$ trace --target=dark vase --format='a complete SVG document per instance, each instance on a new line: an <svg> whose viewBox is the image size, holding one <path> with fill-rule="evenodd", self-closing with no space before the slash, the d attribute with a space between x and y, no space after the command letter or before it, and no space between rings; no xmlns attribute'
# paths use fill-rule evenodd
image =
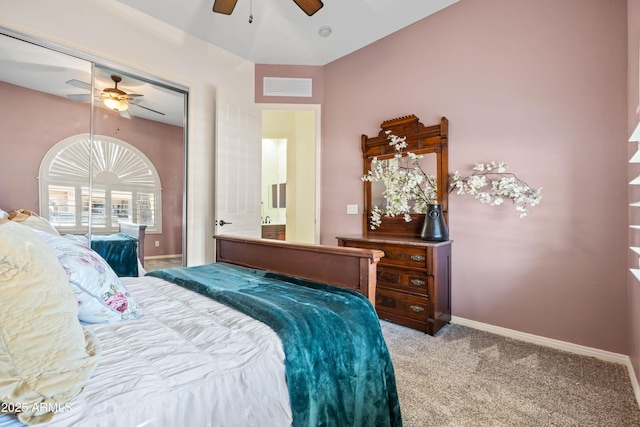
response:
<svg viewBox="0 0 640 427"><path fill-rule="evenodd" d="M427 206L427 210L420 235L421 239L428 241L445 241L449 240L449 236L448 229L443 216L442 207L440 204L431 204Z"/></svg>

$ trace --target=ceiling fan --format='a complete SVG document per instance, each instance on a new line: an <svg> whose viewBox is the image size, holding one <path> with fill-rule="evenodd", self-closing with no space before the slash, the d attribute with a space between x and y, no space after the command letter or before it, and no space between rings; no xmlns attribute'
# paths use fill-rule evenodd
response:
<svg viewBox="0 0 640 427"><path fill-rule="evenodd" d="M293 0L308 16L311 16L324 6L321 0ZM213 11L222 14L231 15L236 5L237 0L214 0Z"/></svg>
<svg viewBox="0 0 640 427"><path fill-rule="evenodd" d="M165 115L164 113L144 106L139 104L140 98L144 95L138 94L134 94L128 93L118 88L118 84L123 80L120 76L114 74L110 76L114 83L114 87L108 87L101 90L96 89L99 93L95 98L102 102L106 107L119 113L122 117L131 118L131 114L128 110L130 106L138 107L158 114ZM65 82L68 84L82 89L91 90L91 84L74 79ZM90 94L71 94L66 96L74 101L81 102L90 102Z"/></svg>

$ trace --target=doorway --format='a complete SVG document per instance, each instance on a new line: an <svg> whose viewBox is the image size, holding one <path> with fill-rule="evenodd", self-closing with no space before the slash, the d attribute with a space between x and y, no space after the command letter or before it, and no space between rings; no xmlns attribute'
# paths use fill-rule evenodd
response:
<svg viewBox="0 0 640 427"><path fill-rule="evenodd" d="M278 224L284 224L284 234L287 241L299 243L319 243L319 171L320 111L319 106L309 105L298 105L284 106L279 104L263 108L262 117L262 139L271 141L267 145L263 144L263 176L261 187L263 214L263 227L268 228L269 222L274 225L274 217ZM276 182L271 182L275 179L270 172L279 168L272 163L283 164ZM277 152L277 160L273 160ZM267 146L274 147L271 151ZM275 212L275 216L268 215Z"/></svg>

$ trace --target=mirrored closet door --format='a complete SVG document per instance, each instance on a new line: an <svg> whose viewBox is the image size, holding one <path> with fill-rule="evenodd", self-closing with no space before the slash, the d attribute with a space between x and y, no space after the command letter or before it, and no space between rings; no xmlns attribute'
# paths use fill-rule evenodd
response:
<svg viewBox="0 0 640 427"><path fill-rule="evenodd" d="M186 119L187 91L175 85L131 71L122 66L107 65L22 36L0 28L0 159L0 168L4 176L0 183L0 209L7 211L23 209L45 218L62 234L86 236L95 241L106 239L132 224L143 230L145 236L140 245L144 250L143 262L146 270L183 265L186 245L185 219L186 207Z"/></svg>

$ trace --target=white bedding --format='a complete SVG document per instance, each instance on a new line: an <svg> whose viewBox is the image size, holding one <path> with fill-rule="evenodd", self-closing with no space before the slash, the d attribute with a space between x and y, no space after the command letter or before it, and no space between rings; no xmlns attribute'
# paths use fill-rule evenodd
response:
<svg viewBox="0 0 640 427"><path fill-rule="evenodd" d="M280 339L268 326L206 297L154 277L122 278L124 284L141 307L145 315L142 319L88 326L99 338L102 348L102 357L93 376L79 395L75 398L45 426L123 427L136 426L290 426L292 419L284 368L284 354ZM0 416L0 427L22 425L14 417Z"/></svg>

